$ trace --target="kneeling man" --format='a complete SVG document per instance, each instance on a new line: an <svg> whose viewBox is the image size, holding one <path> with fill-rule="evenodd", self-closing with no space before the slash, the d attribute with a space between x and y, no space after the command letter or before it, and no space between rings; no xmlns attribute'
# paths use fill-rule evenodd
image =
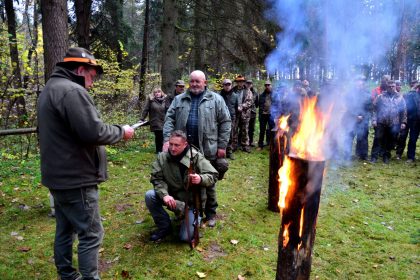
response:
<svg viewBox="0 0 420 280"><path fill-rule="evenodd" d="M206 195L205 188L213 186L216 182L218 177L218 173L211 164L198 150L193 147L191 152L187 139L186 134L180 130L175 130L170 134L168 152L160 153L152 166L151 181L155 189L147 191L145 198L146 204L158 229L151 234L150 240L156 242L160 241L170 234L172 230L170 217L163 207L164 205L170 210L174 212L177 217L181 219L181 225L179 236L182 241L190 242L189 238L193 236L194 208L192 193L192 188L200 188L201 202L201 206L205 206ZM185 202L188 206L188 213L185 213ZM191 163L193 171L188 174ZM187 189L188 180L190 180L189 189ZM188 215L185 222L185 215Z"/></svg>

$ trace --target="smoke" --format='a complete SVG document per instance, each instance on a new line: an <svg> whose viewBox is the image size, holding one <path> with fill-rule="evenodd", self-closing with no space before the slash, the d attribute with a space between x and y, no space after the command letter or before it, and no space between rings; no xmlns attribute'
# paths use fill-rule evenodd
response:
<svg viewBox="0 0 420 280"><path fill-rule="evenodd" d="M399 23L403 4L415 8L415 0L407 0L403 1L391 0L386 1L380 0L306 0L267 0L271 8L267 13L267 17L277 22L283 30L276 37L277 47L266 59L267 70L271 73L285 69L303 59L320 59L340 73L349 71L352 66L363 63L374 62L383 58L392 45L393 40L398 36L400 29Z"/></svg>
<svg viewBox="0 0 420 280"><path fill-rule="evenodd" d="M330 83L320 90L320 97L326 107L334 104L332 120L328 128L330 144L336 148L326 153L337 157L336 149L344 150L348 147L348 130L355 125L356 119L346 118L346 113L360 109L362 105L360 93L355 90L355 82L353 78L358 74L366 74L361 72L361 66L368 64L376 64L385 59L388 51L393 47L401 29L400 23L403 9L416 9L416 0L321 0L267 0L269 8L267 12L267 17L277 22L282 30L276 37L277 47L266 59L266 67L269 72L286 71L290 72L304 61L309 61L324 67L328 73L323 73L322 78L334 78L336 82ZM275 91L273 97L275 102L271 112L275 119L281 109L279 101L285 93L284 89ZM306 78L300 73L300 79Z"/></svg>

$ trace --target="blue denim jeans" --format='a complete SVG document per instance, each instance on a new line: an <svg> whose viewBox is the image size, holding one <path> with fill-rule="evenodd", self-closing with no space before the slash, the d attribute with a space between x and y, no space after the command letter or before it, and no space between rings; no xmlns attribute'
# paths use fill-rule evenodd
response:
<svg viewBox="0 0 420 280"><path fill-rule="evenodd" d="M56 217L56 230L54 248L54 258L58 273L62 280L75 279L81 275L83 280L100 279L98 272L98 258L100 246L103 238L104 232L100 218L98 201L99 197L98 192L98 187L96 185L81 188L66 190L50 190L54 198ZM74 237L76 233L79 240L78 249L78 253L79 273L72 265L72 248Z"/></svg>
<svg viewBox="0 0 420 280"><path fill-rule="evenodd" d="M145 195L145 199L146 205L150 212L155 223L159 230L169 230L171 226L171 222L170 217L163 207L164 205L163 200L156 194L154 190L148 190ZM188 237L187 227L184 218L180 225L179 237L181 241L189 242ZM189 209L188 218L189 223L188 228L190 233L189 235L192 239L194 229L193 224L194 220L194 216L193 209ZM198 223L200 223L201 219L200 217Z"/></svg>

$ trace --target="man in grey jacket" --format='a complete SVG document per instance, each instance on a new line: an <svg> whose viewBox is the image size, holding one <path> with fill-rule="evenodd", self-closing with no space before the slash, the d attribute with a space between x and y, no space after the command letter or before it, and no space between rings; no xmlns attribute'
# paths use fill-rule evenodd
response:
<svg viewBox="0 0 420 280"><path fill-rule="evenodd" d="M181 130L187 133L189 143L199 148L204 155L216 168L217 161L222 160L226 157L226 150L230 136L231 126L231 120L229 112L224 100L220 95L211 91L206 88L207 83L205 75L202 71L196 70L190 74L189 88L186 92L176 96L167 112L163 129L164 139L164 146L163 151L167 151L170 133L175 130ZM215 221L217 204L215 186L215 185L206 189L207 197L205 208L206 219L210 227L215 227Z"/></svg>
<svg viewBox="0 0 420 280"><path fill-rule="evenodd" d="M100 279L98 272L98 255L103 236L103 229L100 217L98 203L98 184L107 179L107 166L105 150L103 145L113 144L123 139L133 138L134 130L128 126L110 125L103 123L93 102L86 89L91 88L97 75L103 72L102 67L97 64L95 58L88 50L81 48L69 48L62 62L57 63L54 71L38 99L38 121L41 161L41 168L42 182L50 191L54 198L56 219L56 230L54 246L54 258L58 273L62 280L73 279ZM73 233L77 234L79 240L78 253L79 273L72 265L72 257Z"/></svg>

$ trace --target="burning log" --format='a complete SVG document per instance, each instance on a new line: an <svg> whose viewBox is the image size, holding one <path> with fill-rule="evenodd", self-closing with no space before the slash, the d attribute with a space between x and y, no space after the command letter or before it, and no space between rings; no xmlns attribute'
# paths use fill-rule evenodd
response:
<svg viewBox="0 0 420 280"><path fill-rule="evenodd" d="M329 116L317 109L317 98L303 99L300 108L299 122L297 128L290 131L287 121L287 117L280 117L279 122L279 128L288 135L287 140L287 146L282 154L278 154L278 157L284 159L278 172L279 197L278 204L281 214L281 226L279 234L277 271L276 279L309 279L311 267L311 257L316 231L316 227L325 162L323 150L325 126Z"/></svg>
<svg viewBox="0 0 420 280"><path fill-rule="evenodd" d="M295 179L290 184L284 198L285 207L281 211L282 218L281 223L281 229L279 235L279 241L277 269L276 279L309 279L311 267L311 257L316 231L316 227L324 169L324 161L310 161L288 156L285 159L285 163L290 165L289 169Z"/></svg>
<svg viewBox="0 0 420 280"><path fill-rule="evenodd" d="M270 141L269 172L268 200L268 209L274 212L279 212L278 202L279 200L279 188L278 186L279 182L278 171L283 164L285 149L284 150L285 144L285 137L279 137L276 129L272 129L270 137Z"/></svg>

